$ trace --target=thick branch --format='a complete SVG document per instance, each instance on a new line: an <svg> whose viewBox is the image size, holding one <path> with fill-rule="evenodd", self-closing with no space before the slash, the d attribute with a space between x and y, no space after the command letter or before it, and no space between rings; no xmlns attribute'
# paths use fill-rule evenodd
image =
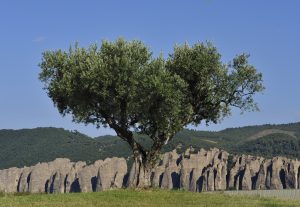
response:
<svg viewBox="0 0 300 207"><path fill-rule="evenodd" d="M153 168L156 163L156 159L163 146L167 144L167 142L168 142L174 137L174 133L170 134L171 133L162 133L157 136L153 137L153 144L150 149L148 154L147 155L147 160L151 162L150 163L152 166Z"/></svg>
<svg viewBox="0 0 300 207"><path fill-rule="evenodd" d="M129 144L133 151L134 155L134 156L138 156L138 154L140 154L144 157L146 157L147 152L141 144L140 144L134 139L133 134L132 132L128 130L121 127L117 124L115 122L112 118L106 118L108 125L113 129L114 129L118 136Z"/></svg>

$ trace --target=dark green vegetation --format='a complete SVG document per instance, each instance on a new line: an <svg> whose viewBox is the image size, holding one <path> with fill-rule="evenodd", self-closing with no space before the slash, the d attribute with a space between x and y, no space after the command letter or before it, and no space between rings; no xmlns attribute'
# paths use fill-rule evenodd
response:
<svg viewBox="0 0 300 207"><path fill-rule="evenodd" d="M66 194L38 195L22 195L18 196L8 195L0 195L0 207L4 206L23 207L38 207L42 206L53 207L84 207L88 206L123 207L132 206L155 207L163 206L164 207L182 206L213 207L254 207L252 206L261 207L295 207L300 205L300 201L274 199L268 198L237 196L229 196L222 193L195 193L180 191L164 191L160 190L144 191L122 190L113 190L115 191L110 191L94 193Z"/></svg>
<svg viewBox="0 0 300 207"><path fill-rule="evenodd" d="M12 130L0 130L0 162L1 168L5 168L13 166L23 167L24 165L29 166L41 161L50 161L58 157L68 157L74 160L84 160L88 161L92 159L93 162L98 157L100 157L98 150L97 141L90 138L82 134L70 132L63 129L53 128L38 128L34 129Z"/></svg>
<svg viewBox="0 0 300 207"><path fill-rule="evenodd" d="M114 156L130 157L132 153L127 143L115 136L106 136L98 137L94 139L80 133L67 131L63 129L53 128L37 128L35 129L11 130L0 130L0 169L16 166L20 167L32 165L38 162L45 161L51 161L58 157L67 157L74 161L83 160L89 162ZM192 145L195 149L216 147L224 149L232 153L257 155L266 157L283 156L300 159L300 123L294 123L292 124L252 126L228 129L222 131L216 132L185 130L179 132L171 142L163 148L163 151L170 151L176 148L181 152ZM148 139L143 139L143 136L135 134L136 138L147 146Z"/></svg>

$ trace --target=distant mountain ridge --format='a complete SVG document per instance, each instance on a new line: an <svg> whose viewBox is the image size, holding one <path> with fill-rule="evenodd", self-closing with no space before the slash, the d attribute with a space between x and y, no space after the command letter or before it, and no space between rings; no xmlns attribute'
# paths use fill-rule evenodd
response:
<svg viewBox="0 0 300 207"><path fill-rule="evenodd" d="M61 157L69 158L73 161L77 161L82 160L91 163L97 160L115 156L127 158L131 156L131 152L127 144L118 137L109 135L93 138L75 131L70 131L59 128L46 127L48 128L23 129L19 130L0 130L0 169L2 169L14 166L20 167L33 165L38 162L48 162L56 158ZM163 150L164 152L173 150L175 147L180 152L191 146L197 150L201 148L208 149L214 147L223 149L231 153L240 154L247 154L263 156L267 158L278 156L283 156L300 159L300 123L291 123L289 124L248 126L236 128L229 128L218 132L198 131L185 129L178 133L175 137ZM151 142L142 135L135 134L136 138L147 146Z"/></svg>

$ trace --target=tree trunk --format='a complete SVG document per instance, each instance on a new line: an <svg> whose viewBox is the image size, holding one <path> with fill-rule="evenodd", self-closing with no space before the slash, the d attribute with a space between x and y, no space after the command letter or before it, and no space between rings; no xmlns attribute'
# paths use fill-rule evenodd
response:
<svg viewBox="0 0 300 207"><path fill-rule="evenodd" d="M128 187L133 188L146 188L151 187L151 177L153 169L154 166L152 164L154 160L148 159L151 157L145 157L140 154L140 155L134 157L134 162L131 169L128 180L127 185Z"/></svg>
<svg viewBox="0 0 300 207"><path fill-rule="evenodd" d="M132 166L129 176L128 183L128 187L133 188L144 188L151 187L151 174L152 170L151 167L146 166L139 160L135 160Z"/></svg>
<svg viewBox="0 0 300 207"><path fill-rule="evenodd" d="M158 159L157 159L163 144L162 142L154 142L154 143L149 151L145 151L138 146L140 145L136 145L133 148L134 162L131 169L128 180L127 185L128 187L133 188L147 188L152 186L152 174L155 167L157 165Z"/></svg>
<svg viewBox="0 0 300 207"><path fill-rule="evenodd" d="M115 130L118 136L129 144L133 151L134 162L131 169L127 183L127 187L136 188L146 188L151 187L151 178L153 170L157 163L157 157L163 145L168 141L171 136L155 137L153 144L150 150L147 150L140 144L135 140L131 131L128 131L127 126L125 128L120 126L114 122L111 118L107 118L109 126Z"/></svg>

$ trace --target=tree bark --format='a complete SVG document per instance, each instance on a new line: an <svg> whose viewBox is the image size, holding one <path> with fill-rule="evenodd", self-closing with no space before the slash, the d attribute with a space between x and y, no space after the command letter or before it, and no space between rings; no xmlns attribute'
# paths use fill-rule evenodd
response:
<svg viewBox="0 0 300 207"><path fill-rule="evenodd" d="M151 187L151 183L152 167L149 163L149 162L144 160L144 161L138 158L135 158L134 162L131 169L128 180L127 186L131 188L146 188Z"/></svg>
<svg viewBox="0 0 300 207"><path fill-rule="evenodd" d="M138 147L135 149L133 149L134 158L134 162L132 166L127 184L128 187L135 188L147 188L152 186L152 174L155 167L158 163L158 157L161 149L163 145L163 142L157 142L159 141L155 142L154 142L150 150L145 153L141 153L141 151Z"/></svg>

